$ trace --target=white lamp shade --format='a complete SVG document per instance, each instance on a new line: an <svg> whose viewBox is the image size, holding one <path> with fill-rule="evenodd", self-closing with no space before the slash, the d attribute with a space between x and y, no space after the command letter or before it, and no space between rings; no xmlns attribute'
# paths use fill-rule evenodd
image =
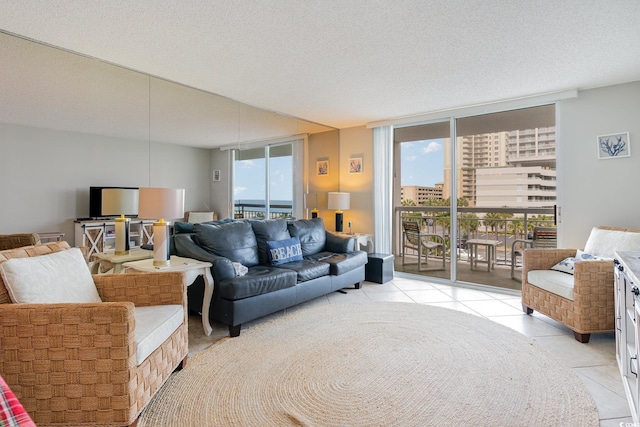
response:
<svg viewBox="0 0 640 427"><path fill-rule="evenodd" d="M171 219L182 218L184 215L184 205L185 189L180 189L142 187L139 190L139 204L138 217L146 219Z"/></svg>
<svg viewBox="0 0 640 427"><path fill-rule="evenodd" d="M328 210L346 210L350 209L350 193L342 192L328 192Z"/></svg>

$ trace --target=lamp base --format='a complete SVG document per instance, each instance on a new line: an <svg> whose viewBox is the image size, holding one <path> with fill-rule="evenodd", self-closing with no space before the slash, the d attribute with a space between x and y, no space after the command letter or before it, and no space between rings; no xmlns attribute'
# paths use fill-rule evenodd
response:
<svg viewBox="0 0 640 427"><path fill-rule="evenodd" d="M335 226L336 232L343 232L343 212L336 212L335 222Z"/></svg>
<svg viewBox="0 0 640 427"><path fill-rule="evenodd" d="M161 220L161 221L153 223L153 229L154 233L153 240L153 253L154 251L153 264L156 267L165 267L170 265L170 256L169 235L170 237L169 223Z"/></svg>
<svg viewBox="0 0 640 427"><path fill-rule="evenodd" d="M312 209L311 215L312 220L313 218L317 218L318 216L318 210L314 209L313 211Z"/></svg>

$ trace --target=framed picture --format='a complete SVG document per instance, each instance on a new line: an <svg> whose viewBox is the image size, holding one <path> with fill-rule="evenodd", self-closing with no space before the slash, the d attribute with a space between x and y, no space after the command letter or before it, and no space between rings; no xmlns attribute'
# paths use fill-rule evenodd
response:
<svg viewBox="0 0 640 427"><path fill-rule="evenodd" d="M328 160L324 160L322 161L318 161L317 164L317 175L328 175L329 173L329 162Z"/></svg>
<svg viewBox="0 0 640 427"><path fill-rule="evenodd" d="M349 173L352 174L358 174L362 173L362 169L363 167L362 162L362 158L361 157L359 158L350 158L349 161Z"/></svg>
<svg viewBox="0 0 640 427"><path fill-rule="evenodd" d="M219 170L213 170L213 181L220 181L221 179L221 171Z"/></svg>
<svg viewBox="0 0 640 427"><path fill-rule="evenodd" d="M629 132L618 133L597 136L598 159L610 159L615 158L630 157L630 147Z"/></svg>

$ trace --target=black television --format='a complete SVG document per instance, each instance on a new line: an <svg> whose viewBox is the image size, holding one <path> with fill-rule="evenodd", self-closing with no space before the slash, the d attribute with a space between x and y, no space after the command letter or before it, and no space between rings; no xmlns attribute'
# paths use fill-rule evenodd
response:
<svg viewBox="0 0 640 427"><path fill-rule="evenodd" d="M90 209L89 216L92 218L109 218L118 217L124 214L127 217L137 217L138 213L138 207L139 187L118 187L96 186L90 186Z"/></svg>

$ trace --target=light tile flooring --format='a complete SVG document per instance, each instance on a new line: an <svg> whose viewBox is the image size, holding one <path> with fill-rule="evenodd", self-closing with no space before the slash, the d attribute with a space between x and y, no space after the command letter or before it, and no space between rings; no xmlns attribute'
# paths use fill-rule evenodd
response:
<svg viewBox="0 0 640 427"><path fill-rule="evenodd" d="M633 423L615 359L615 334L592 334L589 344L581 344L574 339L572 331L561 324L535 312L531 315L525 315L521 310L519 291L505 291L484 287L459 287L424 281L398 272L393 280L384 284L364 282L362 289L347 289L345 294L335 292L289 309L289 312L313 306L340 302L371 301L392 301L425 304L444 307L484 317L513 329L535 340L546 348L568 367L572 369L585 384L597 405L601 426L618 426L622 423ZM228 336L227 328L219 324L213 324L213 334L208 337L204 335L200 316L190 316L189 333L191 355ZM244 325L243 329L284 314L280 312Z"/></svg>

